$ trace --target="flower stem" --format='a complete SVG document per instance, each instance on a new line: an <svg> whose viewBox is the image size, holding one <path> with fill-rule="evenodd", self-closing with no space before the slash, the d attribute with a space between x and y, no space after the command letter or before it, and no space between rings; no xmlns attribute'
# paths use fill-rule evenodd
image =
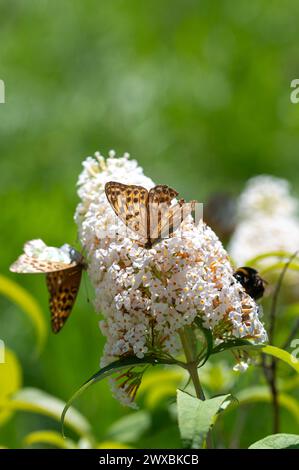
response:
<svg viewBox="0 0 299 470"><path fill-rule="evenodd" d="M193 335L193 331L186 327L180 330L180 337L183 348L187 362L186 367L188 371L193 384L196 394L197 398L202 400L206 400L199 380L197 369L197 365L195 361L196 357L196 353L193 343L194 342Z"/></svg>
<svg viewBox="0 0 299 470"><path fill-rule="evenodd" d="M205 400L205 396L199 379L197 365L196 356L197 358L196 349L196 342L194 334L192 328L186 326L179 331L180 338L186 359L186 368L188 371L194 387L197 398L204 401ZM212 448L211 434L209 431L206 441L206 448Z"/></svg>

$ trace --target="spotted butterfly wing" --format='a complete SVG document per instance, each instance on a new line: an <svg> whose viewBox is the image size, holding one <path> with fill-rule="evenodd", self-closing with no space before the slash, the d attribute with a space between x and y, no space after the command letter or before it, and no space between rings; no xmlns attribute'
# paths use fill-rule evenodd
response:
<svg viewBox="0 0 299 470"><path fill-rule="evenodd" d="M50 305L52 331L55 333L59 332L69 317L73 308L80 286L82 274L82 266L81 264L59 271L51 272L46 275L47 286L50 294L49 307Z"/></svg>
<svg viewBox="0 0 299 470"><path fill-rule="evenodd" d="M177 191L165 185L157 185L149 191L149 204L148 204L150 215L150 236L152 245L160 241L164 238L169 238L173 236L175 232L180 226L187 216L191 214L194 209L195 200L187 204L182 198L176 203L172 205L172 201L179 195Z"/></svg>
<svg viewBox="0 0 299 470"><path fill-rule="evenodd" d="M187 213L183 209L184 203L183 199L173 206L171 206L172 200L179 194L175 190L165 185L157 185L148 192L143 186L127 185L115 182L108 182L105 187L107 198L117 216L131 229L139 235L139 242L146 248L150 248L164 238L171 237L184 219Z"/></svg>
<svg viewBox="0 0 299 470"><path fill-rule="evenodd" d="M147 244L149 227L148 208L148 192L144 187L135 185L127 185L115 182L110 182L105 185L105 192L108 200L116 215L123 221L125 225L139 235L140 241L145 244Z"/></svg>
<svg viewBox="0 0 299 470"><path fill-rule="evenodd" d="M41 240L33 240L26 243L24 247L24 253L10 266L10 271L20 273L42 273L46 274L46 281L50 296L49 304L50 306L52 330L54 333L58 333L64 325L70 314L74 305L80 285L83 270L85 266L82 255L69 245L64 245L60 248L49 247Z"/></svg>

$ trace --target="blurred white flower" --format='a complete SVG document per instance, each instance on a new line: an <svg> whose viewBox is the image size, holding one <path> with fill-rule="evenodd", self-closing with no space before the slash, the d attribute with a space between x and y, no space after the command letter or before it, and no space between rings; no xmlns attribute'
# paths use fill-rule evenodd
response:
<svg viewBox="0 0 299 470"><path fill-rule="evenodd" d="M197 227L191 218L183 222L180 235L162 241L149 250L140 247L136 242L134 234L130 234L118 228L115 237L115 215L106 197L104 190L105 183L111 180L129 184L140 184L148 189L154 186L153 182L145 176L135 160L130 160L127 154L118 159L111 151L107 160L97 152L94 158L90 157L83 163L84 168L79 178L79 194L81 201L77 208L75 218L78 225L80 240L86 252L89 264L88 271L95 290L95 309L105 317L100 323L101 330L107 339L101 363L104 366L123 356L135 356L141 359L147 353L175 356L180 350L178 330L185 325L191 325L196 316L201 316L204 327L212 329L215 340L219 342L231 337L244 338L251 338L257 343L266 341L267 336L259 317L259 308L233 276L233 271L226 252L214 232L201 221ZM136 392L138 380L134 378L121 387L113 385L114 391L122 402L128 404L128 397Z"/></svg>
<svg viewBox="0 0 299 470"><path fill-rule="evenodd" d="M238 224L229 244L228 250L233 260L239 265L243 265L246 261L259 255L275 251L280 251L293 253L299 249L299 219L297 215L298 205L298 200L291 195L289 183L282 179L271 176L262 175L250 179L239 199L237 211ZM264 260L265 265L271 263L271 260Z"/></svg>
<svg viewBox="0 0 299 470"><path fill-rule="evenodd" d="M237 372L241 372L241 373L246 371L248 369L249 365L249 363L247 362L241 361L237 363L233 368L233 370Z"/></svg>
<svg viewBox="0 0 299 470"><path fill-rule="evenodd" d="M296 216L298 209L298 201L291 194L291 189L288 181L286 180L269 175L259 175L248 180L245 188L239 199L238 210L240 219L254 218L255 215L269 217L287 217Z"/></svg>

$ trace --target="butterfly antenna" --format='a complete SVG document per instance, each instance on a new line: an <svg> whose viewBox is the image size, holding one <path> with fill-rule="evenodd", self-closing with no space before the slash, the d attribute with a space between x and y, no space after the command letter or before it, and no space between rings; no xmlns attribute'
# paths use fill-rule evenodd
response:
<svg viewBox="0 0 299 470"><path fill-rule="evenodd" d="M75 240L75 243L80 243L79 234L78 230L77 232Z"/></svg>
<svg viewBox="0 0 299 470"><path fill-rule="evenodd" d="M89 291L88 290L88 285L86 277L86 272L84 272L83 275L85 288L86 294L86 298L88 303L90 303Z"/></svg>

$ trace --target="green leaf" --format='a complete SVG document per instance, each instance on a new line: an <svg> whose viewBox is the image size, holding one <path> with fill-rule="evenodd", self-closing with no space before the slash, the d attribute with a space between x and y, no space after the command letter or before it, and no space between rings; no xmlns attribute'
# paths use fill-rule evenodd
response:
<svg viewBox="0 0 299 470"><path fill-rule="evenodd" d="M178 389L177 394L178 420L181 437L184 443L189 447L195 449L202 448L208 433L214 424L218 413L224 404L232 396L228 395L219 396L208 400L203 401L188 394Z"/></svg>
<svg viewBox="0 0 299 470"><path fill-rule="evenodd" d="M17 392L12 398L0 399L0 409L18 410L41 414L48 416L58 421L59 422L65 403L57 398L50 395L38 389L30 388L25 388ZM72 408L66 420L66 424L79 435L89 435L91 428L88 422L79 412Z"/></svg>
<svg viewBox="0 0 299 470"><path fill-rule="evenodd" d="M274 251L266 253L257 256L248 260L243 264L247 266L252 266L256 265L259 261L262 261L267 258L277 258L290 259L293 255L294 254L289 252L283 251Z"/></svg>
<svg viewBox="0 0 299 470"><path fill-rule="evenodd" d="M281 270L281 269L285 268L285 263L294 257L294 253L290 253L283 251L274 251L259 255L245 262L244 265L249 266L258 266L259 262L263 261L268 258L272 258L276 259L274 263L266 266L260 265L261 266L259 270L261 274L265 274L268 272ZM298 271L299 269L299 264L294 261L288 264L288 269ZM298 259L298 257L294 259Z"/></svg>
<svg viewBox="0 0 299 470"><path fill-rule="evenodd" d="M267 386L256 386L247 388L236 394L236 398L239 405L244 405L253 403L258 402L265 402L271 404L272 402L272 396ZM299 405L296 399L289 395L284 393L278 393L278 400L279 406L283 407L289 411L293 416L299 424ZM233 406L229 408L232 410Z"/></svg>
<svg viewBox="0 0 299 470"><path fill-rule="evenodd" d="M37 334L37 353L40 353L44 345L47 334L47 327L41 308L37 302L34 297L18 284L10 279L0 275L0 293L4 295L12 301L22 309L27 315L33 324Z"/></svg>
<svg viewBox="0 0 299 470"><path fill-rule="evenodd" d="M233 339L223 342L214 348L213 347L212 354L216 354L230 349L259 349L264 346L262 345L257 345L253 343L248 340L242 339Z"/></svg>
<svg viewBox="0 0 299 470"><path fill-rule="evenodd" d="M265 438L258 441L252 444L248 449L299 449L299 435L290 434L286 434L280 433L282 434L278 434L270 435Z"/></svg>
<svg viewBox="0 0 299 470"><path fill-rule="evenodd" d="M115 373L133 366L141 366L149 364L151 365L164 364L176 364L176 361L174 360L158 358L151 355L145 355L144 358L140 359L134 356L118 360L112 363L101 369L96 373L81 386L73 395L67 403L64 408L61 415L62 434L64 435L64 423L66 414L69 408L74 401L86 390L92 385L110 376Z"/></svg>
<svg viewBox="0 0 299 470"><path fill-rule="evenodd" d="M291 367L296 370L297 373L299 373L299 360L297 359L286 351L277 347L268 345L263 347L262 349L262 353L270 355L276 358L281 360L286 363Z"/></svg>
<svg viewBox="0 0 299 470"><path fill-rule="evenodd" d="M110 441L115 441L123 443L131 443L135 442L140 439L143 434L150 428L151 424L151 418L149 413L145 411L138 411L127 415L123 417L116 422L109 428L106 438Z"/></svg>
<svg viewBox="0 0 299 470"><path fill-rule="evenodd" d="M281 269L285 268L286 262L284 261L282 262L278 262L270 265L260 270L260 274L263 275L269 272L274 271L283 270ZM288 270L292 270L297 271L299 270L299 264L292 262L288 264Z"/></svg>
<svg viewBox="0 0 299 470"><path fill-rule="evenodd" d="M0 400L6 400L13 394L19 390L22 384L22 373L21 366L15 354L7 348L5 348L4 361L6 362L0 363ZM3 425L11 416L12 412L6 409L0 410L0 425Z"/></svg>
<svg viewBox="0 0 299 470"><path fill-rule="evenodd" d="M96 445L96 449L132 449L132 447L128 446L128 445L113 441L102 441Z"/></svg>
<svg viewBox="0 0 299 470"><path fill-rule="evenodd" d="M75 443L72 440L63 438L60 433L53 431L36 431L26 435L23 442L25 446L30 446L38 444L38 445L43 444L54 447L66 449L73 449L77 447Z"/></svg>

